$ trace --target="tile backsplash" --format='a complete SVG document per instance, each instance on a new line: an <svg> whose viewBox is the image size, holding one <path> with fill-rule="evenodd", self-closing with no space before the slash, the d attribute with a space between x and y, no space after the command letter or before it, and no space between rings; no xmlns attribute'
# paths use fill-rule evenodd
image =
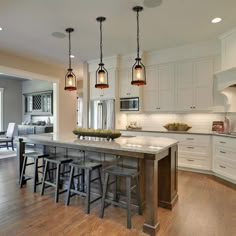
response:
<svg viewBox="0 0 236 236"><path fill-rule="evenodd" d="M205 113L199 114L201 113L198 113L194 114L127 114L127 125L135 121L137 122L137 126L141 126L143 129L148 130L155 130L164 131L165 129L163 126L168 123L173 122L181 122L186 123L191 126L192 126L191 131L196 132L210 132L212 128L212 122L215 121L223 121L224 119L225 114L223 113ZM236 113L231 113L227 114L228 119L229 118L231 125L231 131L236 131Z"/></svg>

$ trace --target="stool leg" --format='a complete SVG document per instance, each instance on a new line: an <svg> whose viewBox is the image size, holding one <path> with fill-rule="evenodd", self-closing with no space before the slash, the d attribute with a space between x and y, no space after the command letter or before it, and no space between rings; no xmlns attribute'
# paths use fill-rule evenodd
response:
<svg viewBox="0 0 236 236"><path fill-rule="evenodd" d="M131 226L131 179L130 177L126 177L126 188L127 204L127 228L129 228L130 230Z"/></svg>
<svg viewBox="0 0 236 236"><path fill-rule="evenodd" d="M58 202L59 198L59 192L60 178L60 172L61 164L57 164L56 177L56 188L55 195L55 199L54 199L56 203Z"/></svg>
<svg viewBox="0 0 236 236"><path fill-rule="evenodd" d="M101 174L100 170L101 172L100 168L97 168L98 174L98 176L99 180L98 178L99 184L99 188L101 198L102 196L103 192L102 183Z"/></svg>
<svg viewBox="0 0 236 236"><path fill-rule="evenodd" d="M139 177L137 176L135 177L136 183L136 193L137 201L139 208L139 212L138 210L140 216L141 214L142 216L142 212L141 199L140 194L139 181Z"/></svg>
<svg viewBox="0 0 236 236"><path fill-rule="evenodd" d="M82 170L82 177L81 175L82 182L82 186L81 184L82 188L81 191L84 192L85 192L84 188L85 182L85 172L83 168Z"/></svg>
<svg viewBox="0 0 236 236"><path fill-rule="evenodd" d="M118 201L117 194L117 176L114 176L115 180L113 181L115 181L114 186L114 194L113 199L114 201Z"/></svg>
<svg viewBox="0 0 236 236"><path fill-rule="evenodd" d="M100 212L100 218L103 218L104 214L105 200L107 191L109 178L109 174L107 173L105 173L105 178L103 190L102 202Z"/></svg>
<svg viewBox="0 0 236 236"><path fill-rule="evenodd" d="M36 186L38 185L36 185L38 177L38 159L37 157L34 161L34 173L33 182L34 180L33 185L33 191L36 192Z"/></svg>
<svg viewBox="0 0 236 236"><path fill-rule="evenodd" d="M25 175L25 171L27 160L27 156L25 156L24 159L21 173L20 182L20 188L22 188L24 175Z"/></svg>
<svg viewBox="0 0 236 236"><path fill-rule="evenodd" d="M86 174L86 192L87 190L86 196L86 200L85 213L88 214L90 213L90 190L91 182L90 184L91 178L91 171L88 169L87 168L85 172Z"/></svg>
<svg viewBox="0 0 236 236"><path fill-rule="evenodd" d="M49 164L47 160L45 161L46 163L45 164L43 177L41 191L41 195L44 195L45 182L47 175L48 168L48 164Z"/></svg>
<svg viewBox="0 0 236 236"><path fill-rule="evenodd" d="M70 195L70 190L72 186L72 182L74 178L73 179L74 173L74 166L71 166L71 168L69 180L69 184L66 198L66 205L68 206L70 203L70 199L71 193Z"/></svg>

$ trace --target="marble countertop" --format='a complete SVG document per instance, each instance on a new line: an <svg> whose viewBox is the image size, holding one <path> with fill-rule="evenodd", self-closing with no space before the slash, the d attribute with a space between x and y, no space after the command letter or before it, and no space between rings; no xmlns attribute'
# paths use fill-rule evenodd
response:
<svg viewBox="0 0 236 236"><path fill-rule="evenodd" d="M64 144L68 146L75 147L88 147L104 149L124 151L138 153L157 154L161 152L178 143L178 141L173 139L168 138L156 137L132 136L122 136L114 140L109 140L99 138L91 137L87 137L84 139L79 138L71 132L72 133L65 133L61 134L53 133L47 133L31 135L24 136L20 136L17 138L22 138L25 142L29 142L47 145L60 144Z"/></svg>
<svg viewBox="0 0 236 236"><path fill-rule="evenodd" d="M218 133L210 131L205 131L207 132L201 131L176 131L154 130L136 129L130 130L125 129L121 129L120 131L135 132L143 132L158 133L162 133L181 134L189 134L196 135L194 134L201 135L209 135L222 136L227 137L236 138L236 132L228 133Z"/></svg>

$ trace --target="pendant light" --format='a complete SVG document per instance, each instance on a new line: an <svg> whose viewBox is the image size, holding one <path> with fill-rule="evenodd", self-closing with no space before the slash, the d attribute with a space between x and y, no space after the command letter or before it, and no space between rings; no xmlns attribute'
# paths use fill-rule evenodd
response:
<svg viewBox="0 0 236 236"><path fill-rule="evenodd" d="M142 64L141 59L139 56L139 12L143 10L143 7L139 6L135 6L134 8L133 6L133 11L137 12L137 56L135 60L135 63L132 68L132 79L131 84L134 85L138 86L142 85L146 85L146 77L145 66Z"/></svg>
<svg viewBox="0 0 236 236"><path fill-rule="evenodd" d="M74 30L73 28L68 28L65 30L69 35L69 66L67 74L65 76L65 88L63 89L70 91L77 90L76 83L76 77L74 73L73 74L73 69L71 67L71 32L75 31Z"/></svg>
<svg viewBox="0 0 236 236"><path fill-rule="evenodd" d="M99 23L100 21L100 63L98 64L99 66L96 72L96 79L95 88L101 88L99 89L109 88L108 79L108 71L105 69L104 64L102 60L103 59L102 46L102 22L103 22L107 19L104 17L97 17L96 19Z"/></svg>

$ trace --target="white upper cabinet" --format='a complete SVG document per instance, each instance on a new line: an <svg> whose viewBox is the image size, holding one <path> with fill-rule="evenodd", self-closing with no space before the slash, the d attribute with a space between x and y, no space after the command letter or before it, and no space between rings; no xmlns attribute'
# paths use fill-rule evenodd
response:
<svg viewBox="0 0 236 236"><path fill-rule="evenodd" d="M192 62L187 61L187 62L178 63L176 69L176 109L179 111L209 111L212 109L213 97L212 85L213 85L213 59L203 59L203 60Z"/></svg>
<svg viewBox="0 0 236 236"><path fill-rule="evenodd" d="M91 72L89 73L90 83L90 99L94 100L97 99L115 99L116 93L116 88L115 84L116 76L116 70L112 69L108 69L108 78L109 88L101 89L95 88L96 78L96 74L95 72Z"/></svg>
<svg viewBox="0 0 236 236"><path fill-rule="evenodd" d="M147 84L144 88L143 93L143 101L144 99L143 107L144 111L151 112L156 112L173 111L174 109L174 65L172 64L164 64L166 65L152 66L147 67Z"/></svg>
<svg viewBox="0 0 236 236"><path fill-rule="evenodd" d="M140 97L141 91L140 92L141 88L142 87L138 86L131 85L132 76L132 72L131 68L127 69L123 69L119 70L118 74L119 80L119 96L120 98L135 97Z"/></svg>

